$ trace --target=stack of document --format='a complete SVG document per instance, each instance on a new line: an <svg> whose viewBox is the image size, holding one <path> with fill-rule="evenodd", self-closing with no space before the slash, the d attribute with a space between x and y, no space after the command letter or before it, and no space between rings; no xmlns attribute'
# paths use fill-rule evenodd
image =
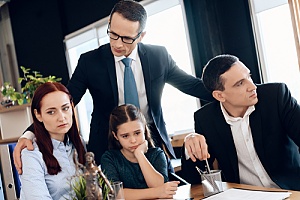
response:
<svg viewBox="0 0 300 200"><path fill-rule="evenodd" d="M209 197L205 198L205 200L252 200L264 200L268 199L277 200L281 200L285 199L289 197L291 193L290 192L268 191L259 191L255 190L241 189L232 188L225 191Z"/></svg>

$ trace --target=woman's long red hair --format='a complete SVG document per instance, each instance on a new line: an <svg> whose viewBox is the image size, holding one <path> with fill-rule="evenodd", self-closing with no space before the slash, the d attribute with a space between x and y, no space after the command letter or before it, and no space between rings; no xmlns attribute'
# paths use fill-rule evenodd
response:
<svg viewBox="0 0 300 200"><path fill-rule="evenodd" d="M34 113L34 109L39 113L41 113L41 102L44 96L48 94L56 91L60 91L65 93L69 96L73 114L72 116L73 122L71 127L67 134L70 140L74 146L78 154L78 160L81 164L85 164L85 150L77 128L76 121L74 113L74 107L72 102L72 98L69 92L65 86L60 83L56 82L47 82L38 87L35 92L32 100L31 107L31 112L33 120L35 137L36 137L36 142L41 152L49 174L54 175L58 174L62 170L57 160L53 154L53 147L50 135L48 131L45 128L44 124L37 119Z"/></svg>

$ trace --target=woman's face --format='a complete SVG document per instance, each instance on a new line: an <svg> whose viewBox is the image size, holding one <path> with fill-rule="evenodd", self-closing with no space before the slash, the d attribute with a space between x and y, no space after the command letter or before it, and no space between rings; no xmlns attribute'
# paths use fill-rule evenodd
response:
<svg viewBox="0 0 300 200"><path fill-rule="evenodd" d="M60 91L56 91L46 95L43 97L41 103L40 101L41 108L40 113L37 113L37 110L34 110L36 116L39 121L43 123L46 129L49 133L51 137L57 140L62 141L64 140L64 137L71 127L73 122L72 119L72 109L69 96L65 93Z"/></svg>
<svg viewBox="0 0 300 200"><path fill-rule="evenodd" d="M128 151L132 153L137 147L145 141L145 136L144 134L145 130L145 126L141 121L137 120L128 122L125 123L120 125L118 128L117 134L114 134L115 137L120 143L123 148L123 150Z"/></svg>

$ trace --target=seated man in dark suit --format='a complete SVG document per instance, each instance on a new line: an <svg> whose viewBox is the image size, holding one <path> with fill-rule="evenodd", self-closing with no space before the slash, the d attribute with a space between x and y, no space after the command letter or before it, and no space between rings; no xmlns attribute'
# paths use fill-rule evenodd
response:
<svg viewBox="0 0 300 200"><path fill-rule="evenodd" d="M300 140L300 107L296 100L292 97L289 90L285 84L281 83L275 83L256 85L252 82L250 71L237 57L229 55L221 55L210 60L204 69L203 76L203 81L205 86L212 94L216 101L206 105L197 111L194 116L195 122L195 133L189 135L185 138L185 142L182 163L183 177L188 181L192 183L200 182L200 177L195 169L196 165L204 170L205 162L201 161L207 158L211 166L215 158L218 162L218 166L222 171L223 181L269 187L296 190L300 190L300 156L299 152Z"/></svg>

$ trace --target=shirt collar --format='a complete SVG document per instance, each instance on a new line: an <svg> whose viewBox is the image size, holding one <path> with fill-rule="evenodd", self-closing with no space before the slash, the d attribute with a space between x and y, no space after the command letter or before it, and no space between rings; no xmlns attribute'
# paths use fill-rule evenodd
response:
<svg viewBox="0 0 300 200"><path fill-rule="evenodd" d="M255 110L255 106L253 105L248 107L248 108L243 117L234 117L230 116L226 110L225 109L222 103L220 102L221 111L222 111L224 117L226 122L230 125L234 124L233 123L245 118L250 116L251 113Z"/></svg>
<svg viewBox="0 0 300 200"><path fill-rule="evenodd" d="M138 45L136 45L136 46L131 53L127 58L131 58L132 60L136 60L137 54ZM115 56L114 55L115 62L118 62L127 57L123 56L125 55L119 57Z"/></svg>
<svg viewBox="0 0 300 200"><path fill-rule="evenodd" d="M62 142L58 140L51 138L52 143L53 145L53 149L58 149L60 145L64 145L64 142ZM70 141L68 136L66 136L67 137L66 146L66 147L69 146L70 146Z"/></svg>

